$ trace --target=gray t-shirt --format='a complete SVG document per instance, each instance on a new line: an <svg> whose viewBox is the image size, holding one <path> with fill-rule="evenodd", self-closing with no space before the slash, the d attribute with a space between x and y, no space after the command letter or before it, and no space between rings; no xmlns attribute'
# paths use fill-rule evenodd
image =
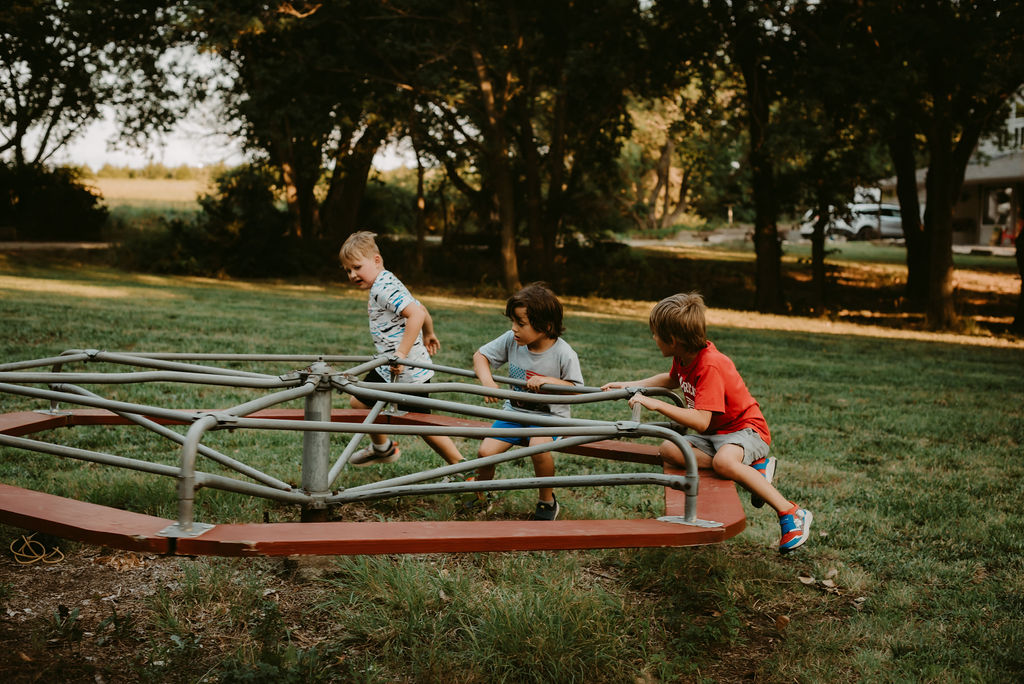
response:
<svg viewBox="0 0 1024 684"><path fill-rule="evenodd" d="M577 386L584 384L581 370L577 354L565 340L559 337L553 346L544 352L537 353L530 351L527 346L516 344L512 330L507 332L481 347L477 350L488 359L492 368L497 368L508 363L508 376L513 379L526 380L535 375L553 377L568 381ZM570 404L542 404L511 402L506 400L504 408L513 410L540 413L548 413L567 418L571 415ZM523 388L514 387L519 391L528 391Z"/></svg>

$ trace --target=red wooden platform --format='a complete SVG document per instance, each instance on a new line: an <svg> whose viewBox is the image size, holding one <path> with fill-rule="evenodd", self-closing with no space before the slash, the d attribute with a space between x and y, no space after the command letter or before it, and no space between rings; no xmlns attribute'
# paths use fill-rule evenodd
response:
<svg viewBox="0 0 1024 684"><path fill-rule="evenodd" d="M495 520L238 524L217 525L197 537L165 537L159 533L175 521L111 508L0 484L0 522L98 545L166 554L237 556L272 555L333 555L570 549L700 545L721 542L741 532L746 526L745 514L733 482L719 478L709 471L700 471L697 517L722 523L720 527L701 527L655 520L560 520L552 522ZM19 436L53 428L87 424L124 424L128 421L104 410L78 409L55 415L31 412L0 415L0 433ZM568 450L572 453L650 464L659 463L654 446L608 440ZM402 416L382 416L382 422L481 426L480 422L439 415L409 414ZM685 494L665 488L665 515L682 516ZM253 415L262 418L302 419L301 409L273 409ZM362 421L367 411L334 410L331 419L337 422Z"/></svg>

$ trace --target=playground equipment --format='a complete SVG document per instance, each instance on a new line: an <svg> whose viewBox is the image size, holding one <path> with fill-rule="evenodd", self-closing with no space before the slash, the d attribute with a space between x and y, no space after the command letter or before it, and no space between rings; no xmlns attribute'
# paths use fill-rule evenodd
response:
<svg viewBox="0 0 1024 684"><path fill-rule="evenodd" d="M177 484L177 517L175 521L0 484L0 522L109 547L182 555L258 555L407 553L695 545L720 542L744 530L745 518L733 483L697 469L693 453L679 433L666 424L640 422L638 411L627 421L606 421L531 414L531 428L492 429L489 421L508 418L508 412L454 400L432 398L432 394L490 396L538 404L579 404L624 399L636 392L658 393L678 402L677 396L661 388L632 388L602 392L598 388L546 386L538 393L488 388L462 381L419 384L361 382L358 378L370 370L397 362L386 356L129 353L70 349L59 356L0 365L0 393L48 401L49 408L0 414L0 446L43 453L174 478ZM390 498L553 487L570 488L653 484L665 488L665 515L653 520L477 520L366 522L328 522L328 512L350 503ZM441 435L478 439L490 436L556 436L555 442L372 482L345 487L348 461L366 434ZM220 430L283 430L302 432L301 485L295 486L203 444L204 434ZM173 466L29 438L35 433L60 427L131 424L153 432L180 445L179 465ZM223 409L180 409L110 399L82 386L135 383L185 383L264 391L269 394ZM660 472L613 473L461 482L458 477L483 465L507 462L549 450L658 467ZM195 496L200 488L214 488L301 506L301 522L224 524L195 521ZM643 437L667 438L680 446L688 465L684 472L663 468L654 446L626 441ZM206 364L240 362L300 365L304 368L277 375ZM98 362L132 369L123 372L71 372L67 365ZM335 393L356 396L370 410L332 409ZM416 365L453 376L474 378L472 371L426 363ZM196 469L202 457L242 477L209 473ZM331 436L349 436L341 452L331 461ZM391 403L431 410L431 414L384 410ZM525 387L524 381L495 377L500 384ZM279 405L301 399L305 409L283 408ZM189 426L184 433L171 429L171 425Z"/></svg>

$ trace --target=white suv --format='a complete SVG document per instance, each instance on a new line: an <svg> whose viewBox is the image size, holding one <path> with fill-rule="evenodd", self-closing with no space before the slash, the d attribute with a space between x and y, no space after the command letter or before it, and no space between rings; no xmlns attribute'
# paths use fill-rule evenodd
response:
<svg viewBox="0 0 1024 684"><path fill-rule="evenodd" d="M848 204L846 212L839 214L834 208L830 208L831 217L825 228L825 236L864 240L880 238L904 238L899 204L863 203ZM817 220L817 213L812 209L806 212L802 218L799 230L801 237L808 238L813 235L814 225Z"/></svg>

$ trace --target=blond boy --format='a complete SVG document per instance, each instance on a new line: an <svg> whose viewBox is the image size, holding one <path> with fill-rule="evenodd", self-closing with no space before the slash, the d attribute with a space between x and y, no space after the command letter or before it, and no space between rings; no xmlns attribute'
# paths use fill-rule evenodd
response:
<svg viewBox="0 0 1024 684"><path fill-rule="evenodd" d="M429 312L409 291L395 275L384 268L383 261L372 232L359 230L346 239L339 252L339 258L350 281L369 293L367 307L371 337L378 353L427 364L440 347ZM400 457L398 444L383 434L370 434L372 445L358 451L348 461L356 466L393 462ZM434 373L430 369L396 364L387 372L379 373L377 369L371 370L363 380L369 382L383 382L422 383L429 382ZM424 435L423 440L449 464L459 463L463 458L450 436ZM370 408L354 396L349 400L352 408ZM399 405L399 410L429 413L428 409Z"/></svg>
<svg viewBox="0 0 1024 684"><path fill-rule="evenodd" d="M682 388L685 406L679 406L638 392L629 399L630 405L642 405L695 432L684 436L693 449L699 467L712 468L721 476L738 482L750 491L753 505L758 508L768 502L778 513L781 530L779 553L787 553L807 542L813 515L784 498L772 484L776 459L768 456L771 438L766 421L731 359L720 352L706 337L706 307L699 293L673 295L659 302L650 313L649 324L655 343L663 355L674 359L670 371L637 381L607 383L601 388L651 387ZM663 461L677 467L686 467L680 448L669 440L660 445L659 453Z"/></svg>

